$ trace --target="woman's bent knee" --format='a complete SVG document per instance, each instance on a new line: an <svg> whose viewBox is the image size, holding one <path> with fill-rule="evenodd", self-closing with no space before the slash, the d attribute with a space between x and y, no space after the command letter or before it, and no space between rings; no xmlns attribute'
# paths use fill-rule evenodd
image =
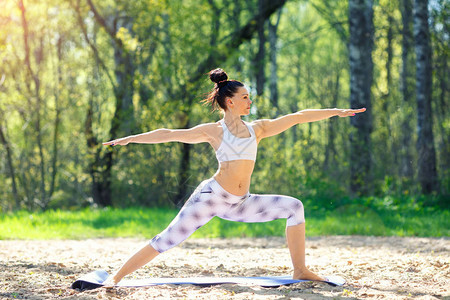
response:
<svg viewBox="0 0 450 300"><path fill-rule="evenodd" d="M160 235L156 235L151 241L150 239L149 245L154 248L157 252L162 253L171 248L166 247L168 246L164 247L164 244L161 239Z"/></svg>
<svg viewBox="0 0 450 300"><path fill-rule="evenodd" d="M303 203L299 200L294 198L295 200L293 203L292 208L292 212L291 216L287 219L287 226L293 226L305 223L304 210Z"/></svg>

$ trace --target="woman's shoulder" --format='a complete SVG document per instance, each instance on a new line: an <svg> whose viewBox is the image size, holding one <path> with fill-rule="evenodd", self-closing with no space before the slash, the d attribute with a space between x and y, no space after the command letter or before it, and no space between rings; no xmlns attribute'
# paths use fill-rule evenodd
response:
<svg viewBox="0 0 450 300"><path fill-rule="evenodd" d="M221 126L220 121L216 121L218 122L203 123L196 126L202 128L203 131L208 132L212 134L221 129Z"/></svg>
<svg viewBox="0 0 450 300"><path fill-rule="evenodd" d="M251 122L247 122L243 121L247 124L245 125L251 126L257 136L260 134L264 125L264 122L268 120L262 119L256 119L258 120L249 121Z"/></svg>
<svg viewBox="0 0 450 300"><path fill-rule="evenodd" d="M208 142L212 145L214 149L218 149L220 141L219 139L221 136L222 131L222 127L219 121L216 122L206 123L204 123L196 126L196 127L200 127L204 135L205 134L208 138Z"/></svg>

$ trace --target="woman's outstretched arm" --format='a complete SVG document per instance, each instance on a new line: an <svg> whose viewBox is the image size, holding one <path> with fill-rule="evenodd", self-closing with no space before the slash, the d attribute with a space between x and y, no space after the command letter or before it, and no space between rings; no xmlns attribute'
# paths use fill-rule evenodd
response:
<svg viewBox="0 0 450 300"><path fill-rule="evenodd" d="M113 140L103 143L103 145L109 145L113 146L118 145L126 145L130 143L141 143L152 144L170 142L180 142L193 144L198 143L205 142L209 142L211 134L210 133L211 127L215 125L212 123L207 124L202 124L189 129L167 129L163 128L140 134L117 139Z"/></svg>
<svg viewBox="0 0 450 300"><path fill-rule="evenodd" d="M260 139L276 135L288 129L293 126L301 123L305 123L317 121L329 118L334 116L345 117L353 116L357 113L361 113L365 111L365 108L359 109L339 109L336 108L332 109L308 109L304 110L294 113L283 116L276 119L263 119L254 121L254 125L255 131L259 139Z"/></svg>

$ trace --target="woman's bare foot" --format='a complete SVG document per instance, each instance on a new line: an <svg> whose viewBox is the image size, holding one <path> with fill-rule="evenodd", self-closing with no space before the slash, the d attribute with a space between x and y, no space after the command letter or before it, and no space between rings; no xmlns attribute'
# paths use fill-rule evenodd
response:
<svg viewBox="0 0 450 300"><path fill-rule="evenodd" d="M305 269L298 270L294 270L294 272L293 279L302 280L307 280L322 281L326 281L326 279L319 276L315 274L309 270L305 268Z"/></svg>
<svg viewBox="0 0 450 300"><path fill-rule="evenodd" d="M120 280L116 280L114 275L111 275L102 283L104 287L109 288L114 287L119 281Z"/></svg>

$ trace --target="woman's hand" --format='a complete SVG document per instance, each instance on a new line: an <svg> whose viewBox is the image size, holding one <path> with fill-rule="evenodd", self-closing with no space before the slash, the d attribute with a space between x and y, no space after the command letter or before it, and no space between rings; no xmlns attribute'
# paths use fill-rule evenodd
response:
<svg viewBox="0 0 450 300"><path fill-rule="evenodd" d="M366 111L366 108L363 108L359 109L337 109L337 116L341 117L345 117L354 116L358 113L361 113Z"/></svg>
<svg viewBox="0 0 450 300"><path fill-rule="evenodd" d="M118 145L124 146L131 142L131 137L123 137L125 138L116 139L111 141L105 142L104 141L103 145L109 145L113 146Z"/></svg>

